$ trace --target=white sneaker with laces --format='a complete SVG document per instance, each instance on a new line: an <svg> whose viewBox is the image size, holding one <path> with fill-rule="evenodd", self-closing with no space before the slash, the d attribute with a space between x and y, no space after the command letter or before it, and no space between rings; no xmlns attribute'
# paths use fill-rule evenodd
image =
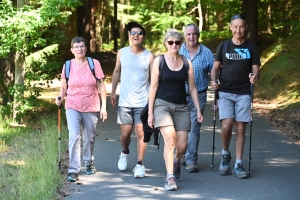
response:
<svg viewBox="0 0 300 200"><path fill-rule="evenodd" d="M120 171L124 171L127 170L128 156L128 154L124 154L121 150L121 155L119 156L118 167Z"/></svg>
<svg viewBox="0 0 300 200"><path fill-rule="evenodd" d="M133 170L134 174L134 178L141 178L145 177L145 167L142 165L136 164L136 166Z"/></svg>

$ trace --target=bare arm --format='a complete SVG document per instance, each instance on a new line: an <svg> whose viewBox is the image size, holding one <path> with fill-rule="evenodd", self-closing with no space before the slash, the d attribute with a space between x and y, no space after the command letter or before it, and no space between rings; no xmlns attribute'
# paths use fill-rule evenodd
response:
<svg viewBox="0 0 300 200"><path fill-rule="evenodd" d="M63 100L66 94L67 86L67 84L66 79L61 79L61 85L59 94L59 98L60 96L61 98L59 101L57 97L55 100L56 105L61 106ZM62 73L64 73L65 69L65 64L63 67Z"/></svg>
<svg viewBox="0 0 300 200"><path fill-rule="evenodd" d="M219 73L219 69L221 65L221 62L219 61L214 61L214 63L213 67L211 71L211 78L212 82L211 85L214 90L218 90L220 82L216 83L215 84L215 80L218 80Z"/></svg>
<svg viewBox="0 0 300 200"><path fill-rule="evenodd" d="M120 60L121 54L121 50L119 50L117 54L116 64L115 67L112 78L112 84L111 99L111 103L114 107L116 104L116 94L115 94L118 83L120 78L121 72L121 65Z"/></svg>
<svg viewBox="0 0 300 200"><path fill-rule="evenodd" d="M252 84L255 84L258 80L260 77L260 67L257 65L253 65L252 68L252 74L249 75L250 81Z"/></svg>
<svg viewBox="0 0 300 200"><path fill-rule="evenodd" d="M157 91L159 84L159 68L158 70L159 62L159 57L158 57L154 59L151 69L151 79L149 92L148 113L148 125L151 127L153 127L154 123L154 103Z"/></svg>
<svg viewBox="0 0 300 200"><path fill-rule="evenodd" d="M150 58L150 81L151 79L151 75L153 64L155 58L154 54L151 53L149 60Z"/></svg>
<svg viewBox="0 0 300 200"><path fill-rule="evenodd" d="M198 93L197 89L195 85L194 78L194 73L192 63L188 60L190 67L189 66L188 79L188 84L189 92L196 108L197 110L197 119L200 124L203 120L203 117L201 111L198 97Z"/></svg>
<svg viewBox="0 0 300 200"><path fill-rule="evenodd" d="M102 119L103 123L107 118L106 101L106 87L104 81L104 79L100 79L100 82L97 82L98 87L100 92L101 102L100 119Z"/></svg>

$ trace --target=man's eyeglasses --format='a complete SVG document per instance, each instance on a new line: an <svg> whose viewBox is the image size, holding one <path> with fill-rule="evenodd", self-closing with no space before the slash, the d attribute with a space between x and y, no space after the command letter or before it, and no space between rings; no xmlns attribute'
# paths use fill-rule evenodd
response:
<svg viewBox="0 0 300 200"><path fill-rule="evenodd" d="M87 47L83 46L75 46L72 48L79 49L85 49Z"/></svg>
<svg viewBox="0 0 300 200"><path fill-rule="evenodd" d="M237 14L235 15L231 18L231 21L236 19L240 19L245 20L244 16L242 15Z"/></svg>
<svg viewBox="0 0 300 200"><path fill-rule="evenodd" d="M167 41L167 42L171 47L175 42L175 45L180 45L181 43L181 41Z"/></svg>
<svg viewBox="0 0 300 200"><path fill-rule="evenodd" d="M143 35L143 32L141 31L130 31L130 35L134 35L138 34L139 35Z"/></svg>

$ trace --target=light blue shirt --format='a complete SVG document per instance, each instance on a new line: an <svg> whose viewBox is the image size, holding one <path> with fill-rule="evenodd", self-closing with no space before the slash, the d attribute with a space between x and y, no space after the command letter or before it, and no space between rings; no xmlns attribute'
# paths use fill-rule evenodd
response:
<svg viewBox="0 0 300 200"><path fill-rule="evenodd" d="M145 49L143 52L137 55L131 52L131 47L124 47L121 52L120 62L121 64L121 78L120 89L119 102L118 106L128 107L135 108L141 107L145 107L148 101L150 81L150 76L151 52Z"/></svg>
<svg viewBox="0 0 300 200"><path fill-rule="evenodd" d="M196 87L198 91L199 92L206 91L208 87L209 81L209 73L210 73L213 66L214 58L214 56L211 50L204 46L205 45L200 44L200 47L194 57L191 59L187 48L186 47L186 43L183 43L179 51L180 54L183 55L192 62L194 73L194 78ZM186 84L186 90L188 94L188 89Z"/></svg>

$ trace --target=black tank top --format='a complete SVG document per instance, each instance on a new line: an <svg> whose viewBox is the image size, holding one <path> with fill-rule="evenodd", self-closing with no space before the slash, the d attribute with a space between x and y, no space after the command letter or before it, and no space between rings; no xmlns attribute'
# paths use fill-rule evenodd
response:
<svg viewBox="0 0 300 200"><path fill-rule="evenodd" d="M184 66L178 71L174 71L170 70L166 63L164 58L164 64L161 70L158 90L157 91L156 98L158 98L172 103L179 104L187 104L186 98L185 85L185 81L187 80L188 76L187 72Z"/></svg>

